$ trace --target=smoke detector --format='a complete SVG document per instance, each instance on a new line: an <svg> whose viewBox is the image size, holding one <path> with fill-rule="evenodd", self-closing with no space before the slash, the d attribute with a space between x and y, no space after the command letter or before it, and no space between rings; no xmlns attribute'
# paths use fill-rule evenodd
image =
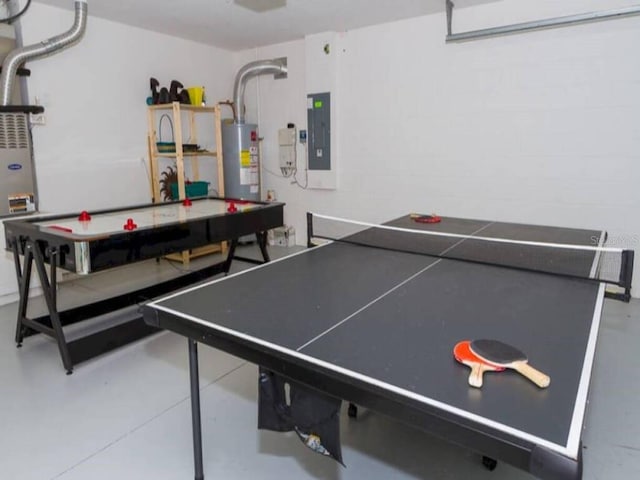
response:
<svg viewBox="0 0 640 480"><path fill-rule="evenodd" d="M277 9L286 6L288 0L234 0L234 3L238 5L258 13L262 13L268 11Z"/></svg>

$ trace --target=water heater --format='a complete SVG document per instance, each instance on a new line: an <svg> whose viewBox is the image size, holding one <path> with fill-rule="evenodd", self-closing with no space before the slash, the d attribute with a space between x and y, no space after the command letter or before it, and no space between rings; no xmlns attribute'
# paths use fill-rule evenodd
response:
<svg viewBox="0 0 640 480"><path fill-rule="evenodd" d="M258 128L256 124L245 123L244 108L244 93L248 80L258 75L273 74L275 78L287 78L286 57L272 60L262 60L248 63L238 71L234 84L234 115L233 122L222 122L222 138L225 196L231 198L238 198L250 200L260 200L260 169Z"/></svg>
<svg viewBox="0 0 640 480"><path fill-rule="evenodd" d="M225 197L260 201L260 171L259 164L258 131L257 124L241 124L224 122L222 126Z"/></svg>

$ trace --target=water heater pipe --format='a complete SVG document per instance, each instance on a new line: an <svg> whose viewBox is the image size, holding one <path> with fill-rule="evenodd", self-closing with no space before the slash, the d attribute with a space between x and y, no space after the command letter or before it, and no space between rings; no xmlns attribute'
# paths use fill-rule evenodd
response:
<svg viewBox="0 0 640 480"><path fill-rule="evenodd" d="M56 53L73 45L81 39L85 33L87 20L87 0L75 0L75 16L74 23L70 30L64 33L32 45L16 49L9 53L4 60L2 66L2 72L0 75L0 105L5 106L9 105L15 76L18 68L27 61L46 57Z"/></svg>
<svg viewBox="0 0 640 480"><path fill-rule="evenodd" d="M251 62L242 67L238 72L235 79L234 88L234 100L235 110L234 123L239 124L244 124L245 120L243 111L245 87L248 80L255 76L264 74L287 75L287 67L285 61L278 59L272 60L264 60Z"/></svg>

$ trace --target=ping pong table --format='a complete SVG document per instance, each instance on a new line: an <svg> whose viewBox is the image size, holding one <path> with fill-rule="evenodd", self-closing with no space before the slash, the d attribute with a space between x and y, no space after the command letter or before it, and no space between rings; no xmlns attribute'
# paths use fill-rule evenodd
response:
<svg viewBox="0 0 640 480"><path fill-rule="evenodd" d="M329 242L279 260L158 299L143 307L145 322L188 337L195 468L195 479L204 479L202 454L197 343L213 346L330 395L380 412L493 459L504 461L543 479L580 479L582 475L581 437L606 285L597 278L603 255L596 248L605 244L605 232L442 217L438 224L418 224L408 216L388 222L371 236L369 227L343 241ZM487 374L481 390L468 385L469 369L453 360L452 347L460 340L493 337L522 348L534 366L551 376L551 386L542 390L513 371ZM628 298L634 252L624 251L619 278ZM569 252L559 248L540 253L538 244L576 245L578 250ZM497 242L495 248L485 248L477 239L513 239L517 246ZM382 242L390 235L411 248L387 248ZM309 236L314 236L313 217L309 217ZM409 236L414 230L435 235ZM454 237L439 236L439 232L454 233ZM531 261L543 267L533 272ZM425 254L415 252L429 245Z"/></svg>

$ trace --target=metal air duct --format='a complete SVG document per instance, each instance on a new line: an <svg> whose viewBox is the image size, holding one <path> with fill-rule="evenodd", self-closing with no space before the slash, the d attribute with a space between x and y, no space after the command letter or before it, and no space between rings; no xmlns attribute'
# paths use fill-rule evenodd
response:
<svg viewBox="0 0 640 480"><path fill-rule="evenodd" d="M42 58L56 53L73 45L81 39L85 32L87 19L87 0L75 0L75 18L74 23L70 30L62 34L55 36L36 44L16 49L8 54L5 59L2 66L2 72L0 75L0 105L5 106L9 105L15 76L18 68L27 61Z"/></svg>
<svg viewBox="0 0 640 480"><path fill-rule="evenodd" d="M247 81L254 76L265 74L274 74L276 78L284 78L287 74L287 69L286 58L280 58L282 59L262 60L249 63L242 67L237 73L234 85L234 98L235 112L234 123L241 124L245 123L243 107L244 103L244 95Z"/></svg>

